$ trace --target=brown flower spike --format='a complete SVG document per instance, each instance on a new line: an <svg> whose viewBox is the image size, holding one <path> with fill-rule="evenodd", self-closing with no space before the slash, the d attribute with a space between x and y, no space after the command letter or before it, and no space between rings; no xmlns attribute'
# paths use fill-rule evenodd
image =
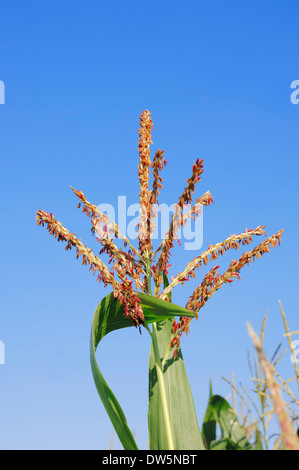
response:
<svg viewBox="0 0 299 470"><path fill-rule="evenodd" d="M150 203L151 195L149 191L149 177L151 165L150 154L150 145L152 142L151 132L153 125L149 111L144 111L141 115L140 119L139 140L139 144L138 148L140 160L138 167L138 171L140 186L140 192L139 196L140 202L140 211L139 234L139 248L142 255L146 258L151 255L152 245L151 247L150 232Z"/></svg>
<svg viewBox="0 0 299 470"><path fill-rule="evenodd" d="M214 261L231 249L236 250L253 242L253 236L266 235L265 227L259 226L255 229L246 230L242 233L232 235L222 242L211 245L187 264L183 270L171 278L169 285L159 294L161 284L170 267L171 250L176 239L179 243L178 232L186 223L189 217L197 217L201 212L203 206L208 206L214 202L211 193L208 191L196 200L194 204L187 212L183 212L192 204L193 195L203 173L203 159L198 159L193 163L191 176L186 180L186 186L177 203L167 232L158 248L153 252L151 236L154 228L153 220L157 215L156 211L163 180L160 173L167 163L164 157L164 151L157 150L151 163L150 154L151 135L153 124L150 111L146 110L140 115L139 142L138 148L139 158L138 170L139 184L140 218L138 226L138 248L134 247L128 238L120 232L118 225L113 222L94 205L88 201L82 191L71 189L79 199L78 207L82 206L82 211L91 219L91 229L102 246L99 254L108 254L111 269L73 234L68 231L52 214L41 210L37 211L37 225L46 225L49 233L61 241L66 242L66 249L75 248L77 258L82 257L82 264L88 265L90 269L105 286L111 286L115 297L124 307L124 312L135 326L143 325L145 321L138 293L138 289L152 296L151 281L154 280L154 295L168 301L172 289L196 276L196 270L210 261ZM266 239L252 250L245 253L236 261L232 260L229 267L221 276L218 272L219 265L212 267L190 297L185 308L196 313L198 319L198 312L215 292L225 284L230 284L236 279L240 279L240 270L281 242L282 229L280 231ZM178 321L173 321L172 336L169 349L174 349L176 357L182 334L189 332L190 318L183 317ZM151 170L153 174L152 190L148 189ZM117 246L119 239L123 242L124 248L128 247L127 251ZM132 289L134 282L136 291Z"/></svg>
<svg viewBox="0 0 299 470"><path fill-rule="evenodd" d="M138 296L132 289L132 282L127 279L125 270L124 268L122 273L117 272L122 281L122 284L114 278L114 274L107 267L97 256L93 254L92 250L87 248L75 235L71 233L57 221L52 213L48 214L46 211L38 210L36 218L37 224L43 226L46 224L49 233L58 239L58 241L64 241L67 243L66 250L70 250L73 246L76 250L76 258L83 257L82 264L90 266L89 270L92 270L94 274L98 273L97 280L103 282L104 286L111 285L113 289L114 295L124 307L125 315L129 317L134 325L138 326L141 323L143 323L143 313L140 304L140 300Z"/></svg>

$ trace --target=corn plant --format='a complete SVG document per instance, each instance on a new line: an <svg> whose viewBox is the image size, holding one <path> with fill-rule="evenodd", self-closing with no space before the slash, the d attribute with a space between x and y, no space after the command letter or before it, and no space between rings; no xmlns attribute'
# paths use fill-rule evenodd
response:
<svg viewBox="0 0 299 470"><path fill-rule="evenodd" d="M183 307L172 303L172 292L174 288L196 277L196 270L217 259L227 251L248 245L253 242L253 237L266 235L264 226L231 235L222 242L210 245L193 259L179 272L168 278L171 253L180 230L190 218L196 219L204 206L208 206L214 202L211 193L207 192L193 202L195 190L202 177L203 169L203 160L198 159L193 163L191 176L187 179L185 188L176 204L168 230L159 246L153 248L153 234L163 179L160 174L167 164L163 151L157 150L152 160L150 148L153 125L150 112L146 110L140 115L139 142L139 162L138 166L140 214L136 244L120 232L119 227L86 198L82 191L71 188L79 200L78 206L90 218L92 231L101 245L100 254L107 254L112 265L111 269L74 234L69 232L52 214L39 209L36 219L38 225L45 225L51 235L66 243L66 250L75 249L77 258L81 257L83 262L111 292L97 306L92 323L90 347L91 368L98 393L124 449L138 449L136 441L129 427L124 413L115 396L103 377L97 361L96 352L100 342L104 336L118 329L132 327L145 330L150 336L148 425L149 431L149 446L151 450L170 449L197 449L248 448L249 444L242 428L224 400L219 397L210 402L202 428L199 425L185 367L180 343L182 335L188 333L192 318L198 320L198 313L221 286L240 278L240 270L281 242L282 230L267 238L254 248L246 252L237 260L232 260L228 268L220 275L218 265L211 268L198 285ZM223 435L220 441L216 439L214 431L215 415L222 424ZM149 183L151 170L153 180L151 189Z"/></svg>
<svg viewBox="0 0 299 470"><path fill-rule="evenodd" d="M299 431L299 401L296 397L297 393L291 385L295 383L299 389L299 378L298 367L294 355L294 348L290 337L299 331L290 332L284 311L279 301L280 310L285 329L285 335L288 339L289 350L294 367L294 375L285 380L278 371L278 365L288 349L281 350L281 342L276 348L270 359L266 358L264 351L264 340L267 311L264 315L259 337L253 330L250 324L247 326L255 348L254 362L248 351L248 362L253 384L253 388L245 388L241 383L237 388L233 375L232 380L222 377L232 388L232 403L231 410L234 415L238 417L248 439L252 441L253 448L260 450L299 449L299 443L294 427ZM275 416L280 426L280 434L270 434L269 429ZM270 444L274 437L274 443ZM237 407L237 396L239 402Z"/></svg>

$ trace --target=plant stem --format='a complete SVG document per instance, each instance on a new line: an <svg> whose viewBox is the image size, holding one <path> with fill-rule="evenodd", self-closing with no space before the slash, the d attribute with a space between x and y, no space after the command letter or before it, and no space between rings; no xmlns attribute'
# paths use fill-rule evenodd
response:
<svg viewBox="0 0 299 470"><path fill-rule="evenodd" d="M163 371L163 364L162 366L160 355L157 338L157 326L155 321L152 327L152 331L145 325L152 339L152 343L154 354L160 394L162 410L167 442L168 450L175 450L173 438L167 399L165 383ZM151 277L150 256L150 252L147 257L147 264L146 268L147 274L147 290L149 295L151 295Z"/></svg>
<svg viewBox="0 0 299 470"><path fill-rule="evenodd" d="M163 416L166 435L168 450L175 450L172 433L172 431L169 412L166 391L164 376L162 367L158 345L157 338L157 328L156 323L153 323L153 330L151 334L154 353L155 359L155 363L157 374L160 393L161 403Z"/></svg>
<svg viewBox="0 0 299 470"><path fill-rule="evenodd" d="M147 254L146 259L146 267L147 285L147 293L150 295L152 295L151 288L151 271L150 258L151 254L150 250Z"/></svg>

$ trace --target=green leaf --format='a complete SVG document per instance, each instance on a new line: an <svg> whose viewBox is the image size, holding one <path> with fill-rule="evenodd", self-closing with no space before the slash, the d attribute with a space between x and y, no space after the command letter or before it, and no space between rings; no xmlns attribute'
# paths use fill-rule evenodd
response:
<svg viewBox="0 0 299 470"><path fill-rule="evenodd" d="M181 349L179 349L177 359L174 360L173 353L168 357L165 363L163 372L165 381L167 398L175 449L180 450L204 450L204 447L197 419L193 398L184 363ZM149 436L149 446L151 450L163 450L167 449L167 443L160 397L153 347L151 346L149 365L149 407L148 414ZM171 339L172 319L167 319L157 323L157 338L160 356L162 361L168 349ZM164 287L168 286L168 279L164 274ZM169 305L173 308L173 304L166 302ZM182 316L186 316L183 312Z"/></svg>
<svg viewBox="0 0 299 470"><path fill-rule="evenodd" d="M124 314L124 309L114 297L113 294L108 294L99 304L95 312L92 325L90 348L90 354L91 366L95 384L100 397L112 423L123 446L127 450L137 449L137 445L129 428L124 413L115 396L105 380L99 368L96 357L96 351L99 344L103 337L109 333L116 330L133 326ZM138 293L146 322L149 323L168 318L172 318L177 315L194 316L191 312L169 302L144 294Z"/></svg>
<svg viewBox="0 0 299 470"><path fill-rule="evenodd" d="M198 423L192 394L185 367L181 350L179 348L177 359L174 360L173 353L166 361L164 368L164 374L168 404L175 448L178 450L204 450L204 446L201 435ZM153 348L151 346L149 366L149 409L148 414L149 436L149 444L150 450L167 450L167 443L160 398ZM157 337L160 355L162 360L168 348L171 336L172 320L170 319L158 323L158 328Z"/></svg>
<svg viewBox="0 0 299 470"><path fill-rule="evenodd" d="M165 288L169 286L169 281L167 276L163 271L163 276L164 288ZM171 291L167 294L170 302L172 301L172 291Z"/></svg>
<svg viewBox="0 0 299 470"><path fill-rule="evenodd" d="M210 446L210 450L244 450L243 447L240 446L228 438L223 438L225 439L221 439L213 441L212 441Z"/></svg>
<svg viewBox="0 0 299 470"><path fill-rule="evenodd" d="M211 398L213 396L212 381L210 378L210 393L209 397Z"/></svg>
<svg viewBox="0 0 299 470"><path fill-rule="evenodd" d="M215 440L211 441L209 446L209 450L227 450L227 439L221 439L219 440Z"/></svg>
<svg viewBox="0 0 299 470"><path fill-rule="evenodd" d="M182 307L156 297L150 295L144 294L137 292L140 299L145 319L147 323L151 323L178 316L195 317L196 314Z"/></svg>
<svg viewBox="0 0 299 470"><path fill-rule="evenodd" d="M119 303L115 301L112 293L101 301L95 312L92 325L90 348L90 358L92 371L95 384L99 395L120 440L125 450L137 450L138 448L134 438L128 426L126 418L121 407L112 391L106 382L98 366L96 356L96 350L99 343L105 335L112 331L132 326L129 320L123 314L123 309L119 307Z"/></svg>
<svg viewBox="0 0 299 470"><path fill-rule="evenodd" d="M257 428L255 432L255 439L254 450L263 450L262 439L262 435L258 428Z"/></svg>
<svg viewBox="0 0 299 470"><path fill-rule="evenodd" d="M213 404L209 401L206 411L204 416L202 430L202 435L204 443L206 447L206 448L210 449L211 442L216 440L216 418L214 409ZM212 394L210 394L210 399L212 396Z"/></svg>
<svg viewBox="0 0 299 470"><path fill-rule="evenodd" d="M206 437L207 441L210 440L210 444L212 445L211 438L213 437L214 423L218 424L220 427L222 435L222 439L228 439L230 443L237 445L239 449L248 450L252 448L252 447L246 436L245 432L234 413L232 412L229 404L225 399L218 395L213 395L209 400L207 409L204 421L203 432ZM209 421L211 422L209 426Z"/></svg>

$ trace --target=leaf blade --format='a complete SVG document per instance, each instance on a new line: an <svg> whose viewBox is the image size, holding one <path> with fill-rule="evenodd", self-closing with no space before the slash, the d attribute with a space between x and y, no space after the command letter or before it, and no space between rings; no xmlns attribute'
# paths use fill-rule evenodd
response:
<svg viewBox="0 0 299 470"><path fill-rule="evenodd" d="M90 360L93 377L99 396L123 446L127 450L135 450L138 448L134 438L128 426L126 418L122 409L118 401L102 375L96 357L96 350L101 340L108 334L114 331L132 326L129 319L124 314L124 309L114 297L112 293L104 298L98 305L94 314L91 331L90 346ZM181 307L160 299L145 294L137 293L140 299L146 323L156 322L158 320L164 320L182 314L189 314L193 316L192 312L187 311Z"/></svg>
<svg viewBox="0 0 299 470"><path fill-rule="evenodd" d="M166 361L164 368L164 377L174 442L175 449L180 450L204 450L204 446L198 424L194 402L183 359L181 349L179 349L176 361L173 356ZM167 443L160 400L160 394L157 379L153 349L151 346L149 366L149 406L148 415L149 437L149 445L151 450L167 450ZM172 320L170 319L158 323L158 328L157 337L160 354L163 357L168 348L171 336Z"/></svg>
<svg viewBox="0 0 299 470"><path fill-rule="evenodd" d="M222 436L222 440L227 440L229 443L229 445L235 445L241 449L246 450L252 449L252 447L246 436L245 432L234 413L231 410L229 403L222 397L218 395L213 395L209 400L208 409L210 414L215 422L219 424L221 430ZM214 447L216 445L214 440Z"/></svg>
<svg viewBox="0 0 299 470"><path fill-rule="evenodd" d="M177 316L196 317L196 314L182 307L172 303L156 297L138 292L138 295L140 299L144 314L146 322L150 323L163 320Z"/></svg>
<svg viewBox="0 0 299 470"><path fill-rule="evenodd" d="M119 303L114 301L113 294L109 294L98 305L93 318L90 342L90 359L92 372L95 384L99 395L107 413L125 450L138 450L135 440L128 426L126 418L122 409L115 396L105 380L97 363L96 352L97 347L104 336L112 331L132 326L129 321L120 311Z"/></svg>

